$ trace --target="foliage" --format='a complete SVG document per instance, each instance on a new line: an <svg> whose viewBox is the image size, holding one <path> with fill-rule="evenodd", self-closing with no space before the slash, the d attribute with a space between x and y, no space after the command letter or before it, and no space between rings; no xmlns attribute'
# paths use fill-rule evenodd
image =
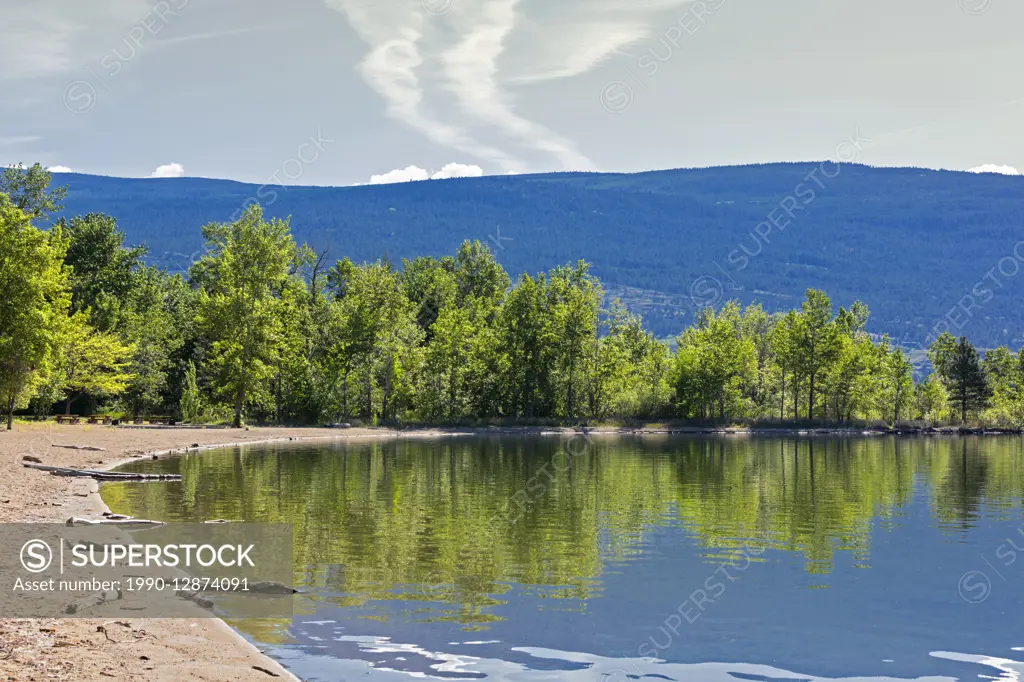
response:
<svg viewBox="0 0 1024 682"><path fill-rule="evenodd" d="M31 220L45 218L54 213L60 212L63 208L61 203L67 195L67 187L50 188L51 174L38 162L29 167L19 164L8 166L0 174L0 193L7 196L13 204Z"/></svg>
<svg viewBox="0 0 1024 682"><path fill-rule="evenodd" d="M298 253L287 222L278 220L264 221L260 207L251 205L235 223L208 224L202 229L207 245L207 251L196 265L194 277L199 280L202 292L199 307L200 326L211 341L212 352L210 361L217 378L216 385L221 396L234 405L234 426L240 426L247 403L266 404L271 398L267 382L274 376L276 361L282 348L284 331L281 315L285 302L284 292L291 274L290 268Z"/></svg>
<svg viewBox="0 0 1024 682"><path fill-rule="evenodd" d="M70 414L71 406L75 399L86 393L102 395L115 395L124 391L133 377L129 369L134 346L123 344L115 334L101 331L90 326L87 321L87 310L68 317L59 334L59 353L52 379L57 390L64 395L65 403L65 414Z"/></svg>
<svg viewBox="0 0 1024 682"><path fill-rule="evenodd" d="M25 406L43 382L53 362L58 347L57 332L70 305L67 289L68 271L63 262L66 242L59 227L48 234L31 225L28 215L10 202L6 195L0 193L0 394L7 417L7 428L11 430L14 410Z"/></svg>
<svg viewBox="0 0 1024 682"><path fill-rule="evenodd" d="M974 347L965 337L961 337L954 345L950 345L951 337L944 334L934 342L930 351L938 373L948 392L950 402L954 405L962 423L966 423L968 414L982 411L987 407L992 393L988 380L980 362L978 353ZM1003 364L995 360L991 367L998 368Z"/></svg>
<svg viewBox="0 0 1024 682"><path fill-rule="evenodd" d="M808 420L833 422L974 419L1009 426L1024 426L1024 365L1005 345L981 355L966 339L940 333L927 352L935 374L915 385L911 362L897 343L869 333L872 318L863 302L837 308L822 290L808 288L798 309L775 311L734 300L698 310L671 352L627 305L607 293L592 265L580 260L512 280L486 243L465 240L450 256L415 256L396 267L387 257L361 263L345 258L334 262L295 241L289 221L265 216L259 205L249 207L236 222L203 226L206 249L183 276L144 265L145 249L128 247L115 219L98 213L58 220L47 234L31 225L32 217L4 198L0 202L0 285L8 295L0 303L0 385L10 413L32 401L37 411L47 413L60 398L67 413L80 396L102 409L183 414L183 418L298 424L356 420L371 423L543 420L553 422L680 418L708 420ZM47 212L59 198L39 169L4 175L37 217Z"/></svg>
<svg viewBox="0 0 1024 682"><path fill-rule="evenodd" d="M202 413L202 401L197 381L197 376L195 364L190 361L186 369L180 404L181 420L187 423L195 423Z"/></svg>

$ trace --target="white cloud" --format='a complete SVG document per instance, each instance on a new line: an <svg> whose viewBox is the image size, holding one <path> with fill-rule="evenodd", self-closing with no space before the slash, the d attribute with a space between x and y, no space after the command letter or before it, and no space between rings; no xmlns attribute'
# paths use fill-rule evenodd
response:
<svg viewBox="0 0 1024 682"><path fill-rule="evenodd" d="M46 168L50 173L70 173L74 172L71 168L61 165L57 165Z"/></svg>
<svg viewBox="0 0 1024 682"><path fill-rule="evenodd" d="M424 169L414 165L410 165L403 169L395 169L383 174L373 175L370 180L370 184L385 184L427 180L430 174Z"/></svg>
<svg viewBox="0 0 1024 682"><path fill-rule="evenodd" d="M991 164L986 164L969 169L968 172L975 173L993 173L1007 175L1022 175L1022 173L1012 166Z"/></svg>
<svg viewBox="0 0 1024 682"><path fill-rule="evenodd" d="M173 162L171 163L158 166L149 177L152 178L174 178L184 176L185 170L182 164Z"/></svg>
<svg viewBox="0 0 1024 682"><path fill-rule="evenodd" d="M432 179L437 180L464 177L479 177L483 175L483 170L480 166L453 162L445 165L439 170L432 173L426 169L413 165L400 169L395 169L385 173L371 176L369 184L388 184Z"/></svg>
<svg viewBox="0 0 1024 682"><path fill-rule="evenodd" d="M484 175L483 170L480 166L469 164L453 163L447 164L440 170L432 174L431 179L441 179L465 177L480 177Z"/></svg>

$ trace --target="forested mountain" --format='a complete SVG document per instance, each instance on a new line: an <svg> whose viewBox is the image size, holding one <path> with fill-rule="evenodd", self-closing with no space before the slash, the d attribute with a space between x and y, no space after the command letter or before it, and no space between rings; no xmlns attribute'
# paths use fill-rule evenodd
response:
<svg viewBox="0 0 1024 682"><path fill-rule="evenodd" d="M692 321L696 307L735 298L743 303L760 302L770 311L797 308L807 287L827 290L838 304L871 301L870 330L909 344L923 341L945 317L953 334L963 333L985 346L1020 346L1024 335L1024 277L1017 277L1024 254L1024 231L1024 178L916 169L873 168L851 164L796 163L623 174L574 173L491 177L339 188L262 186L210 179L123 179L71 174L54 179L69 186L64 215L101 212L116 216L130 243L148 245L150 261L180 272L202 252L201 225L237 218L247 202L259 201L268 217L290 217L295 238L319 249L330 247L330 260L347 256L354 261L450 254L467 238L488 244L509 273L536 272L582 258L590 262L608 290L644 316L646 326L662 337L673 336Z"/></svg>

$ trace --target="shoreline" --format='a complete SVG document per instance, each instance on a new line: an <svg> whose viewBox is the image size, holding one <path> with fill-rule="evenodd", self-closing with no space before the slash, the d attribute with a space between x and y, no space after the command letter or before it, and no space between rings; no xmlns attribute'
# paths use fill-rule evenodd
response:
<svg viewBox="0 0 1024 682"><path fill-rule="evenodd" d="M178 426L174 427L138 428L129 426L59 425L48 424L18 424L13 432L0 432L0 477L8 482L0 493L0 522L62 522L72 516L94 518L110 511L100 495L101 484L93 479L56 477L22 466L22 456L29 454L51 464L108 471L143 458L170 457L211 449L294 442L351 441L382 439L467 437L486 435L643 436L647 435L836 437L905 436L1019 435L1019 431L973 431L951 427L928 430L885 430L867 427L710 427L658 425L647 427L563 427L517 426L388 429L384 428L252 427L244 430ZM69 679L174 680L188 679L235 680L299 679L219 618L194 619L126 619L133 633L144 633L144 638L113 643L96 629L105 622L93 619L0 619L0 672L10 679ZM103 448L99 450L68 449L73 446Z"/></svg>
<svg viewBox="0 0 1024 682"><path fill-rule="evenodd" d="M183 679L257 681L299 679L219 618L173 619L125 618L115 632L109 619L0 618L0 679L117 680L151 680L179 682ZM101 483L93 479L57 477L23 466L22 458L27 454L52 465L107 470L144 458L173 456L203 449L286 442L390 436L402 434L359 430L264 428L232 431L231 438L218 429L182 428L136 430L112 426L18 424L13 432L0 431L0 477L7 482L0 491L0 522L62 523L72 516L96 518L109 509L99 493ZM103 448L99 450L67 449L71 446Z"/></svg>

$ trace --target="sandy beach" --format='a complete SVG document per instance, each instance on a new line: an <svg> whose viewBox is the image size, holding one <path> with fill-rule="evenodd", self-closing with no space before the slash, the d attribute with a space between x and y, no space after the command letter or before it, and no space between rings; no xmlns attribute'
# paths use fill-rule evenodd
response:
<svg viewBox="0 0 1024 682"><path fill-rule="evenodd" d="M92 619L7 619L0 619L0 679L21 681L50 680L195 680L224 681L296 679L276 662L265 656L219 619L127 619L115 622ZM98 484L90 479L59 477L23 466L23 456L37 457L46 465L101 469L141 456L171 456L176 452L207 446L277 440L300 440L394 436L395 432L365 429L266 428L236 429L166 428L132 428L79 425L57 426L49 423L36 425L18 424L12 432L0 430L0 522L63 522L71 516L97 518L106 510L98 491ZM103 451L68 449L69 445L98 448Z"/></svg>

